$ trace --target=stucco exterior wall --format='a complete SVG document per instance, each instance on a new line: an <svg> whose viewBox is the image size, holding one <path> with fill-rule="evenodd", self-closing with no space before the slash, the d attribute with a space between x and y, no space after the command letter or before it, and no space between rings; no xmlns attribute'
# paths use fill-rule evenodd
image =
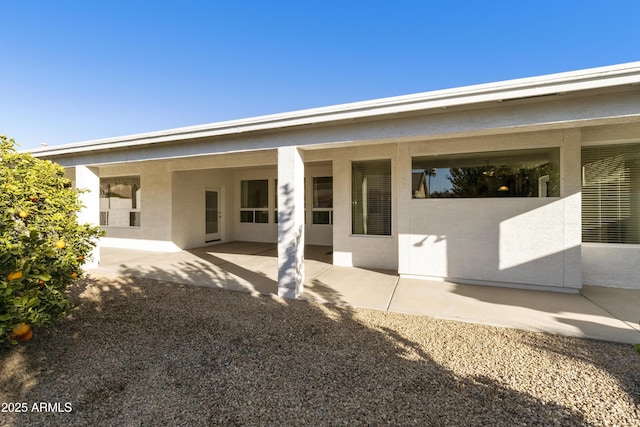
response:
<svg viewBox="0 0 640 427"><path fill-rule="evenodd" d="M232 187L233 199L233 207L234 239L240 241L267 242L277 243L277 223L275 223L275 198L276 196L275 181L277 177L277 168L275 165L269 167L245 169L240 169L233 171L233 183ZM246 223L240 222L241 196L241 181L246 180L263 180L268 179L268 223Z"/></svg>
<svg viewBox="0 0 640 427"><path fill-rule="evenodd" d="M640 276L638 272L640 264L640 245L604 244L588 243L584 243L582 249L583 271L584 285L636 289L640 289Z"/></svg>
<svg viewBox="0 0 640 427"><path fill-rule="evenodd" d="M127 176L140 176L140 213L140 227L103 227L107 238L115 238L139 240L171 242L172 204L172 186L170 170L166 162L141 162L116 165L101 166L99 170L100 178Z"/></svg>
<svg viewBox="0 0 640 427"><path fill-rule="evenodd" d="M162 161L134 162L116 165L104 165L99 168L100 177L141 176L141 227L103 227L106 232L105 246L124 246L156 250L174 250L205 246L204 195L206 189L218 189L221 193L221 237L223 241L239 240L269 242L277 242L277 225L274 221L275 201L275 182L277 175L276 159L272 151L262 151L253 153L237 153L204 158L178 159ZM269 206L270 216L268 224L248 224L240 222L239 214L240 204L240 181L247 179L269 179ZM306 237L307 244L332 245L332 225L312 225L313 176L332 176L331 162L324 161L305 165L307 210ZM75 168L69 168L67 174L72 180L75 176Z"/></svg>
<svg viewBox="0 0 640 427"><path fill-rule="evenodd" d="M179 248L189 248L200 247L206 245L205 232L205 193L207 189L220 191L220 231L222 240L232 240L234 233L233 208L232 199L230 192L233 185L230 174L225 169L208 169L206 170L184 171L173 172L172 180L173 184L172 189L173 210L172 219L172 240Z"/></svg>
<svg viewBox="0 0 640 427"><path fill-rule="evenodd" d="M576 289L584 284L633 288L640 288L635 267L639 264L640 249L633 245L581 245L581 178L580 145L639 140L640 125L632 123L584 128L419 141L307 150L305 158L306 213L305 236L307 244L333 245L335 265L397 270L402 275L480 283ZM204 246L204 192L207 187L221 190L223 241L239 240L277 242L277 225L275 221L275 181L277 177L277 158L271 150L252 153L239 153L199 158L103 165L98 168L101 177L140 175L141 182L141 226L130 228L107 227L106 245L139 243L139 248L172 250ZM494 151L537 147L561 147L561 196L554 198L471 199L455 200L436 199L412 200L410 192L411 156ZM351 234L351 161L382 159L392 160L392 236L360 236ZM240 182L247 179L269 179L269 224L240 223ZM334 226L312 224L313 176L333 176L334 194ZM74 169L69 169L68 176L75 179Z"/></svg>
<svg viewBox="0 0 640 427"><path fill-rule="evenodd" d="M395 181L397 177L397 149L396 144L379 145L331 150L329 155L333 158L334 194L333 260L334 265L397 270L398 266L397 200L398 196L395 192ZM351 205L351 162L356 161L378 159L391 159L392 203L392 224L390 236L365 236L352 234Z"/></svg>
<svg viewBox="0 0 640 427"><path fill-rule="evenodd" d="M329 177L333 175L332 167L330 162L325 162L318 165L311 163L305 164L305 190L306 208L305 239L306 243L312 245L320 245L331 246L333 243L333 225L323 224L313 224L312 210L313 206L313 177ZM335 188L336 182L334 177L333 183L335 195ZM334 203L335 206L335 198Z"/></svg>
<svg viewBox="0 0 640 427"><path fill-rule="evenodd" d="M229 180L228 186L231 190L231 194L226 196L229 203L227 218L231 218L229 222L232 226L233 232L228 234L227 240L266 242L277 242L277 225L275 221L276 211L276 191L277 165L232 169L225 172ZM240 184L242 180L258 180L267 178L269 191L268 204L269 222L264 224L248 223L240 222L241 191ZM313 192L313 177L332 176L332 167L325 162L319 165L305 164L305 192L306 208L305 239L307 244L318 245L331 245L333 236L331 225L313 225L312 220Z"/></svg>
<svg viewBox="0 0 640 427"><path fill-rule="evenodd" d="M561 147L561 196L545 198L411 199L410 187L397 197L404 198L398 219L400 226L399 273L408 276L421 276L470 282L543 287L577 288L581 286L580 271L579 134L574 131L550 131L542 132L417 143L399 150L412 156L434 155L545 147ZM410 159L404 158L403 173L409 173ZM568 258L572 263L571 267L564 266Z"/></svg>

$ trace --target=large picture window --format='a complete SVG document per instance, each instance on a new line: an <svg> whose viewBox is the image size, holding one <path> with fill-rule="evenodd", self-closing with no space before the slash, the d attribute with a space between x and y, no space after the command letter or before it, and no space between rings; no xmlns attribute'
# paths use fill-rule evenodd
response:
<svg viewBox="0 0 640 427"><path fill-rule="evenodd" d="M640 244L640 143L582 147L582 242L607 243Z"/></svg>
<svg viewBox="0 0 640 427"><path fill-rule="evenodd" d="M245 180L241 181L241 199L240 222L251 223L268 223L268 180Z"/></svg>
<svg viewBox="0 0 640 427"><path fill-rule="evenodd" d="M140 176L128 176L130 177L100 178L100 225L112 227L140 227L140 207L141 197Z"/></svg>
<svg viewBox="0 0 640 427"><path fill-rule="evenodd" d="M312 219L312 224L333 224L333 181L332 177L313 177L313 196Z"/></svg>
<svg viewBox="0 0 640 427"><path fill-rule="evenodd" d="M374 161L362 161L352 162L352 233L359 235L391 235L391 160L376 160Z"/></svg>
<svg viewBox="0 0 640 427"><path fill-rule="evenodd" d="M559 186L559 147L541 149L489 152L436 156L413 157L412 162L412 198L470 198L493 197L556 197L560 195Z"/></svg>

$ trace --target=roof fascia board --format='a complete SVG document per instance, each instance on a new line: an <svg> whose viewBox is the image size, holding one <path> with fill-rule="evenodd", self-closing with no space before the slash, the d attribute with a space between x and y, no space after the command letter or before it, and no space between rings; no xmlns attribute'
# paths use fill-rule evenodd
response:
<svg viewBox="0 0 640 427"><path fill-rule="evenodd" d="M56 156L91 151L124 148L174 141L229 135L237 135L242 133L280 129L290 127L342 121L413 112L435 110L516 99L536 97L628 85L640 84L640 61L626 64L556 74L462 87L352 103L255 117L166 130L43 148L31 150L34 156Z"/></svg>

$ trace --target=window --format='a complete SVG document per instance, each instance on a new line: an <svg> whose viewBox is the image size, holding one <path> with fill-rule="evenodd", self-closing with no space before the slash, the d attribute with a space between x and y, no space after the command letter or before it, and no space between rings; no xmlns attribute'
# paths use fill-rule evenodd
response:
<svg viewBox="0 0 640 427"><path fill-rule="evenodd" d="M582 242L640 244L640 143L582 147Z"/></svg>
<svg viewBox="0 0 640 427"><path fill-rule="evenodd" d="M313 196L312 219L312 224L333 224L333 202L332 177L313 177Z"/></svg>
<svg viewBox="0 0 640 427"><path fill-rule="evenodd" d="M268 223L268 180L251 180L241 181L241 202L240 221L251 223Z"/></svg>
<svg viewBox="0 0 640 427"><path fill-rule="evenodd" d="M352 163L352 233L360 235L391 235L391 160L377 160L375 161L360 161Z"/></svg>
<svg viewBox="0 0 640 427"><path fill-rule="evenodd" d="M114 227L140 227L140 180L139 176L130 176L132 177L100 178L100 225Z"/></svg>
<svg viewBox="0 0 640 427"><path fill-rule="evenodd" d="M559 148L489 152L439 156L413 157L412 162L412 198L469 198L492 197L556 197L560 196L559 185Z"/></svg>
<svg viewBox="0 0 640 427"><path fill-rule="evenodd" d="M279 220L278 217L278 181L279 180L275 179L274 184L274 213L274 222L277 224Z"/></svg>

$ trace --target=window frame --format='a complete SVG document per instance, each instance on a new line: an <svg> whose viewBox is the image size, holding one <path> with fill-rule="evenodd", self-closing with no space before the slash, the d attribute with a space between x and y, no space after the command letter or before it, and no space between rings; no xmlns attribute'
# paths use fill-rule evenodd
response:
<svg viewBox="0 0 640 427"><path fill-rule="evenodd" d="M585 149L589 150L594 149L603 151L609 156L613 155L615 150L621 149L620 156L626 155L625 150L631 146L630 153L638 155L640 148L640 140L627 141L629 142L609 141L590 142L582 144L580 156L581 177L581 224L582 232L581 241L583 245L594 245L613 246L627 248L640 248L640 194L633 188L640 188L640 159L636 159L624 157L624 170L629 173L628 191L622 195L616 193L615 198L618 207L605 206L601 204L603 198L611 198L611 182L598 182L597 197L589 193L587 186L587 178L585 174L587 164L598 162L602 163L599 173L601 174L607 169L604 161L611 158L599 153L601 156L591 155L590 162L585 163L585 158L590 156L585 154ZM620 210L624 210L625 195L628 197L629 219L631 225L627 231L630 235L620 235L617 240L611 237L610 228L606 231L604 239L600 230L603 225L608 226L612 225L606 220L611 218L611 213L616 210L619 222L622 218ZM594 231L588 231L594 224L589 217L597 213L599 226L595 227ZM590 202L597 201L601 203L597 205L589 212L585 212ZM585 238L586 233L598 233L598 239ZM618 183L617 187L620 191L625 186ZM604 220L600 215L604 212ZM590 184L597 184L593 180ZM629 163L636 161L635 165ZM608 167L614 167L610 163Z"/></svg>
<svg viewBox="0 0 640 427"><path fill-rule="evenodd" d="M312 224L315 225L325 226L326 225L333 225L333 176L313 176L312 179L312 218ZM316 179L326 179L331 178L331 196L330 207L316 207ZM318 212L328 212L328 223L322 222L316 222L315 215Z"/></svg>
<svg viewBox="0 0 640 427"><path fill-rule="evenodd" d="M100 227L107 228L141 228L141 196L142 180L140 175L123 175L119 176L100 177L100 205L99 209L100 215L99 221ZM118 199L131 200L131 207L127 208L111 207L111 201L116 197L111 197L111 184L107 181L118 182L126 182L128 179L133 181L129 188L137 185L137 189L131 189L130 191L135 194L129 198L123 197L117 197ZM128 212L128 226L121 223L115 224L109 224L111 217L114 217L116 212L121 214L117 216L124 217L124 212ZM105 200L108 205L105 210L104 206ZM105 190L106 186L110 190ZM118 183L117 185L125 185ZM103 197L104 194L108 197Z"/></svg>
<svg viewBox="0 0 640 427"><path fill-rule="evenodd" d="M561 147L557 146L505 149L493 151L479 151L436 155L430 154L411 156L411 198L416 200L451 199L485 199L508 198L518 199L535 198L561 198ZM461 179L468 184L469 192L456 194L450 174L440 179L441 190L435 191L429 188L426 177L438 176L437 171L443 170L451 174L453 169L459 171ZM526 167L525 162L533 162L536 156L547 161L538 164L532 163ZM422 173L418 180L414 175ZM429 175L427 171L435 171ZM529 194L524 193L529 188ZM448 179L449 183L443 184Z"/></svg>
<svg viewBox="0 0 640 427"><path fill-rule="evenodd" d="M350 182L351 186L351 231L350 236L355 237L363 237L386 238L392 237L394 232L393 221L393 178L394 166L391 157L384 157L382 158L375 158L351 160L350 170L351 176ZM370 209L367 205L367 213L372 213L381 214L381 210L386 212L382 212L383 229L382 233L369 232L368 227L368 220L365 228L364 220L362 225L364 233L356 232L356 217L357 213L354 210L359 199L354 200L354 187L355 183L354 172L354 166L367 163L388 163L387 178L386 189L378 189L372 186L371 191L382 195L381 199L377 201ZM367 195L369 192L369 188L367 188ZM384 215L389 216L386 219Z"/></svg>
<svg viewBox="0 0 640 427"><path fill-rule="evenodd" d="M239 221L243 224L269 224L269 208L268 204L269 198L269 179L262 178L260 179L244 179L240 181L240 208L239 210L240 214ZM243 207L243 202L244 196L243 192L245 188L243 184L245 182L249 183L254 182L260 182L265 180L266 184L265 188L266 192L265 198L267 205L263 207L253 206L249 206ZM257 221L257 219L261 219L263 218L267 219L264 221ZM248 185L247 183L247 191L249 191ZM247 200L249 200L249 195L247 195ZM244 220L249 218L251 220Z"/></svg>

